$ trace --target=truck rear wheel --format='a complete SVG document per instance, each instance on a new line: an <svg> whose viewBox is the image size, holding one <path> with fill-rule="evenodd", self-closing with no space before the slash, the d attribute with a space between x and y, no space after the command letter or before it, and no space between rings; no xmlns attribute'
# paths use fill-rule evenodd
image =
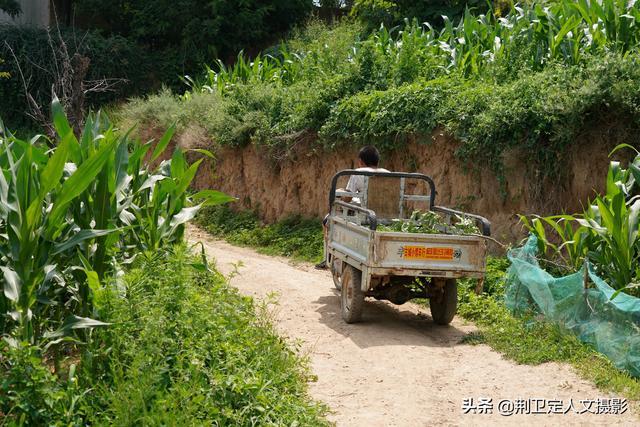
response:
<svg viewBox="0 0 640 427"><path fill-rule="evenodd" d="M343 320L347 323L354 323L361 320L362 313L364 302L364 294L361 288L361 284L362 274L360 270L348 264L344 264L341 279L342 288L341 293L341 310Z"/></svg>
<svg viewBox="0 0 640 427"><path fill-rule="evenodd" d="M456 279L447 279L445 282L441 292L431 298L429 303L432 316L435 323L441 325L448 325L453 319L457 310L457 284Z"/></svg>
<svg viewBox="0 0 640 427"><path fill-rule="evenodd" d="M342 289L342 282L343 264L341 260L331 257L331 264L330 264L332 276L335 288L339 291L343 290Z"/></svg>

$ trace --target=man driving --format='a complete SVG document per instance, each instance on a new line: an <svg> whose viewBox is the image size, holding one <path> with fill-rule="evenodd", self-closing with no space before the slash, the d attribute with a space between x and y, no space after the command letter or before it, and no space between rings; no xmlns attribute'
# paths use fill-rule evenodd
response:
<svg viewBox="0 0 640 427"><path fill-rule="evenodd" d="M379 167L380 155L378 150L373 146L368 145L360 149L356 162L357 167L355 171L380 172L390 172L386 169ZM365 187L367 182L366 177L362 175L351 175L347 184L346 189L338 189L337 192L362 193L367 189ZM329 215L328 213L323 220L323 232L325 244L325 253L326 253L327 231L327 223ZM352 202L357 204L361 203L360 197L342 196L341 199L347 202ZM327 269L326 256L324 260L315 266L318 269Z"/></svg>

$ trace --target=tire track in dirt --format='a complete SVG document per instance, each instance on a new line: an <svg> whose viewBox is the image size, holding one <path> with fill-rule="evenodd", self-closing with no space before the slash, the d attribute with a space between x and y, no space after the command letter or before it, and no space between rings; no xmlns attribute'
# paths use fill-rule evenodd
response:
<svg viewBox="0 0 640 427"><path fill-rule="evenodd" d="M244 264L230 282L243 293L260 299L275 293L277 302L273 312L278 332L292 341L300 340L303 351L309 355L317 381L310 384L310 394L330 407L332 411L329 418L339 426L414 426L439 425L516 425L639 425L640 421L630 411L622 415L598 415L569 413L565 415L515 415L508 417L497 414L464 414L461 407L464 399L492 398L495 406L502 399L562 399L567 407L571 398L578 409L583 408L579 400L612 397L598 390L593 384L579 378L568 365L549 363L539 366L519 365L505 359L485 345L474 346L460 343L462 337L476 328L457 317L449 327L436 326L426 311L411 303L400 306L366 300L362 323L347 325L340 318L340 299L328 272L317 271L307 264L293 264L287 259L267 256L214 239L195 227L190 227L188 232L191 242L203 241L208 256L215 258L217 267L225 276L233 271L239 260Z"/></svg>

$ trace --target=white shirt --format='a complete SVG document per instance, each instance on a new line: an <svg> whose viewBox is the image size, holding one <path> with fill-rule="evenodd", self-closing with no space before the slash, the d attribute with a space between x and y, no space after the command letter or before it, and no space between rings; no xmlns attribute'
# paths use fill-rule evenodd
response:
<svg viewBox="0 0 640 427"><path fill-rule="evenodd" d="M346 191L356 193L361 193L365 191L368 180L366 179L367 177L363 175L351 175L346 187ZM390 172L383 168L362 167L355 169L356 171L377 172ZM360 203L360 199L356 197L352 198L352 202L356 203Z"/></svg>

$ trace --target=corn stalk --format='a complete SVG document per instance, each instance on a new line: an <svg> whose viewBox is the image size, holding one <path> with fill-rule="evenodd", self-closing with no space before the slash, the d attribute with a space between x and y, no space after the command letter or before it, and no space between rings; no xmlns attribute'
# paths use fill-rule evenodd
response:
<svg viewBox="0 0 640 427"><path fill-rule="evenodd" d="M189 197L188 189L202 160L187 166L182 150L176 149L171 159L152 169L143 158L153 145L133 140L113 127L103 113L87 117L81 137L77 139L59 102L56 98L52 104L53 124L57 136L53 142L39 135L28 141L18 139L0 125L0 266L3 292L0 296L0 332L33 343L70 334L75 330L105 325L95 319L101 294L120 265L131 259L134 254L148 250L159 250L181 240L185 223L204 205L221 203L231 200L227 195L211 190ZM156 160L167 147L173 133L172 127L155 146L151 159Z"/></svg>

